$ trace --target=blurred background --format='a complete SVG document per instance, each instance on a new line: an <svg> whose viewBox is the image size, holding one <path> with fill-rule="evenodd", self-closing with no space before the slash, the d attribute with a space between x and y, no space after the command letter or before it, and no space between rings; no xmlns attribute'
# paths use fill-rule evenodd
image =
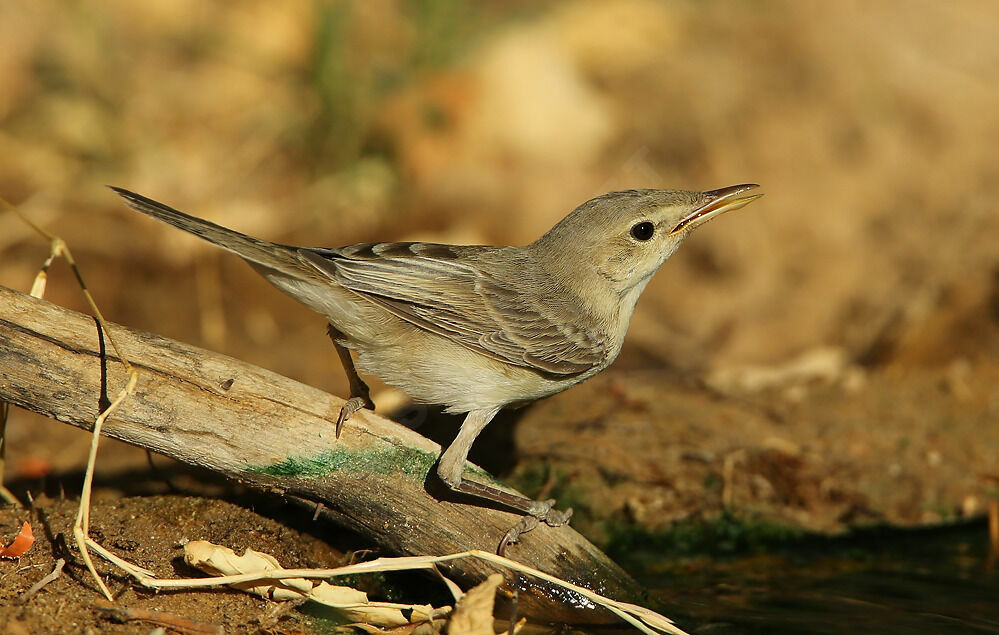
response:
<svg viewBox="0 0 999 635"><path fill-rule="evenodd" d="M268 240L314 247L387 239L506 245L532 241L581 202L610 190L634 188L713 189L745 182L762 184L765 198L698 230L652 281L639 304L623 352L614 366L589 382L492 423L471 458L534 497L554 496L577 511L572 524L652 586L667 586L673 602L709 621L728 602L727 621L749 601L730 585L740 576L802 590L800 559L776 565L757 559L723 572L717 598L700 595L716 587L689 566L665 563L665 555L731 553L805 532L834 533L870 526L912 527L977 521L999 497L999 213L999 5L989 0L844 2L643 0L277 2L0 0L0 195L68 243L108 320L226 353L344 396L348 387L320 317L273 289L234 256L127 209L104 185L123 186L201 217ZM201 473L186 481L163 457L155 460L188 493L209 494L210 499L151 497L166 490L141 451L108 441L99 454L96 525L117 547L139 548L148 567L177 556L158 536L179 517L198 519L189 532L237 546L288 545L282 563L337 562L324 540L284 539L292 512L279 511L277 524L252 515L260 500L228 508ZM941 551L921 551L908 572L839 579L818 592L858 598L806 621L805 633L835 617L891 605L888 578L910 583L876 632L888 632L935 600L943 612L994 606L994 593L979 601L968 586L981 581L986 532L977 524ZM56 531L67 531L90 438L62 424L14 410L8 430L6 481L21 498L68 495L67 505L46 508ZM0 214L0 284L26 292L48 252L47 244L12 214ZM260 611L200 596L176 611L244 625ZM87 312L70 271L57 262L45 298ZM440 443L449 443L457 424L421 410L407 420ZM368 377L380 408L405 408L405 398ZM75 620L93 620L85 587L66 581L62 592L80 592ZM22 517L6 507L0 533L11 536ZM865 572L875 556L833 569ZM16 591L33 583L30 571L7 587ZM947 572L922 583L928 562ZM873 553L899 543L893 533Z"/></svg>
<svg viewBox="0 0 999 635"><path fill-rule="evenodd" d="M529 243L582 201L616 188L712 189L748 181L763 185L764 199L697 231L654 279L638 306L622 357L605 376L526 411L497 465L494 445L480 449L478 459L529 489L531 474L557 489L585 482L596 451L603 466L590 515L657 528L708 509L749 509L806 528L828 530L867 519L916 524L981 513L996 484L997 353L999 349L999 218L995 203L999 188L999 10L994 2L693 2L676 0L256 2L185 0L0 3L0 194L68 242L108 320L222 351L341 395L348 389L320 318L270 287L235 257L129 210L104 185L126 187L194 214L268 240L318 247L384 239L499 244ZM87 439L19 411L12 416L9 469L14 476L82 465ZM13 214L0 215L0 284L26 291L48 248ZM56 265L46 299L85 311L70 272ZM376 383L375 400L398 406L403 400ZM102 466L112 470L118 453L109 450ZM54 450L50 434L71 435Z"/></svg>

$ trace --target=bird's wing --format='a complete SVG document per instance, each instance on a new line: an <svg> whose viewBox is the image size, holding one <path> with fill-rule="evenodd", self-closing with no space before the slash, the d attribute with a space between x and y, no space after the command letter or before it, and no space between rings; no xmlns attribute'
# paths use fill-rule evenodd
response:
<svg viewBox="0 0 999 635"><path fill-rule="evenodd" d="M557 375L573 375L585 372L606 361L606 346L602 337L559 317L545 301L525 294L509 277L503 279L478 267L473 259L463 258L450 246L425 243L371 243L332 249L300 249L299 257L338 284L383 307L402 319L430 332L443 336L472 350L511 364Z"/></svg>

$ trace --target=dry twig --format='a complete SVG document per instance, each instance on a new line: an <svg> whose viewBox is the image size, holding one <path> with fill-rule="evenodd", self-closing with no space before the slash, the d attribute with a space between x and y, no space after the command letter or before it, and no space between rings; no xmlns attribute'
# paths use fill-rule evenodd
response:
<svg viewBox="0 0 999 635"><path fill-rule="evenodd" d="M6 428L10 410L10 404L6 402L0 401L0 499L18 508L22 505L3 483L3 477L5 473L6 437Z"/></svg>
<svg viewBox="0 0 999 635"><path fill-rule="evenodd" d="M324 580L343 576L393 571L416 570L438 571L437 567L450 562L471 559L487 563L496 569L528 576L549 586L574 595L577 602L606 609L647 635L666 633L684 635L668 618L646 608L630 603L617 601L577 585L490 552L475 550L441 556L384 557L371 561L327 569L283 569L272 557L248 550L245 556L235 556L232 551L201 541L193 541L185 545L185 558L192 566L211 571L239 570L242 562L263 562L262 568L255 571L202 578L174 579L159 579L134 569L126 569L141 585L154 589L191 589L226 585L273 598L306 597L340 609L392 610L422 608L430 618L445 614L427 607L368 601L363 602L328 600L318 593L322 586L314 587L307 580ZM464 596L447 578L443 578L458 601Z"/></svg>
<svg viewBox="0 0 999 635"><path fill-rule="evenodd" d="M97 452L103 423L134 389L138 379L138 374L122 353L111 334L103 315L85 283L82 274L65 241L37 225L4 199L0 198L0 207L12 212L50 243L50 253L36 277L31 290L31 296L40 299L44 296L49 268L56 258L63 257L71 268L83 294L99 325L102 336L107 338L128 374L128 378L118 395L98 413L92 428L92 438L81 496L81 500L73 531L75 540L85 564L102 592L109 601L113 600L111 593L95 569L87 547L95 543L89 537L90 499ZM105 387L102 385L101 399L106 400ZM2 443L4 430L0 428L0 443Z"/></svg>
<svg viewBox="0 0 999 635"><path fill-rule="evenodd" d="M26 591L19 599L22 604L27 602L45 586L54 581L60 576L66 561L60 557L56 562L54 569L48 574L42 578Z"/></svg>
<svg viewBox="0 0 999 635"><path fill-rule="evenodd" d="M122 623L133 621L138 621L151 623L177 633L185 635L221 635L225 632L221 626L199 622L183 617L154 610L108 606L100 606L96 608L106 614L109 618Z"/></svg>

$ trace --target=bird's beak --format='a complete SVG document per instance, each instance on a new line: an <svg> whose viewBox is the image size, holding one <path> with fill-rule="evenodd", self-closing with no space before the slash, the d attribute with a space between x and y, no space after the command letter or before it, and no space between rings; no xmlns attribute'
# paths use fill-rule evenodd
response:
<svg viewBox="0 0 999 635"><path fill-rule="evenodd" d="M669 234L674 234L685 230L689 230L702 224L713 218L730 211L738 209L763 196L763 194L756 194L739 198L740 194L759 187L755 184L742 184L710 191L704 193L705 202L691 213L685 217L671 230Z"/></svg>

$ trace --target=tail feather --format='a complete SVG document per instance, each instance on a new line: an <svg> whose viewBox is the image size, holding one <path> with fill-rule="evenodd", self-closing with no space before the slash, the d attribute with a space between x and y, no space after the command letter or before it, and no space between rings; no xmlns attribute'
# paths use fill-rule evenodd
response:
<svg viewBox="0 0 999 635"><path fill-rule="evenodd" d="M260 240L196 217L189 215L151 199L119 187L108 186L116 193L123 198L128 206L135 210L160 220L202 238L236 254L254 264L283 271L299 270L301 266L296 255L296 248Z"/></svg>

